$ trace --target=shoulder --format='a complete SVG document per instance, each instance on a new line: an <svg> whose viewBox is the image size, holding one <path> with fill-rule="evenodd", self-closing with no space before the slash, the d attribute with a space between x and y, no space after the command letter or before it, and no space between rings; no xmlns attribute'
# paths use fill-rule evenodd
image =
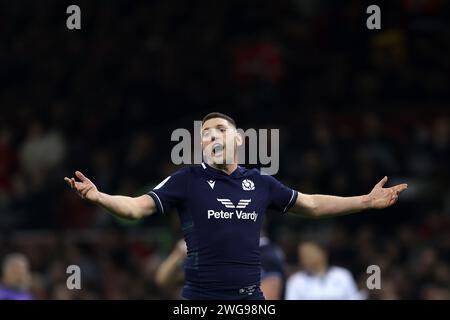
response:
<svg viewBox="0 0 450 320"><path fill-rule="evenodd" d="M266 184L271 185L275 184L280 183L278 179L275 177L271 175L269 175L263 174L258 171L258 175L259 175L261 180L265 182Z"/></svg>
<svg viewBox="0 0 450 320"><path fill-rule="evenodd" d="M332 266L329 271L329 275L335 278L338 278L344 280L352 280L353 282L353 276L350 271L344 268L336 266Z"/></svg>
<svg viewBox="0 0 450 320"><path fill-rule="evenodd" d="M292 285L299 284L303 283L306 278L306 276L304 272L303 271L299 271L294 273L289 277L287 282Z"/></svg>
<svg viewBox="0 0 450 320"><path fill-rule="evenodd" d="M241 167L240 169L241 171L241 176L245 179L249 179L259 183L262 183L268 186L272 185L278 181L276 178L270 175L262 174L260 170L255 168L249 169Z"/></svg>
<svg viewBox="0 0 450 320"><path fill-rule="evenodd" d="M187 165L189 166L184 166L175 171L174 175L175 174L191 174L197 171L199 171L199 169L202 169L200 165Z"/></svg>
<svg viewBox="0 0 450 320"><path fill-rule="evenodd" d="M153 190L157 190L163 187L173 187L174 185L178 185L181 183L187 182L190 176L194 174L195 168L197 166L186 166L178 169L173 172L169 175L167 176L154 187Z"/></svg>
<svg viewBox="0 0 450 320"><path fill-rule="evenodd" d="M191 165L187 166L184 166L174 171L170 176L171 177L183 177L192 175L198 173L203 168L199 165Z"/></svg>
<svg viewBox="0 0 450 320"><path fill-rule="evenodd" d="M262 176L261 172L256 168L248 168L241 166L238 167L238 168L240 176L246 177L250 178L250 177L254 178L257 177Z"/></svg>

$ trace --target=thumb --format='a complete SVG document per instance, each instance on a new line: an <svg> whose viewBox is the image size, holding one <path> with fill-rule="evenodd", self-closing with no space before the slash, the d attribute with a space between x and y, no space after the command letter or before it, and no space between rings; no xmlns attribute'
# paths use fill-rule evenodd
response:
<svg viewBox="0 0 450 320"><path fill-rule="evenodd" d="M376 187L381 187L379 188L383 187L388 180L388 177L386 176L376 184Z"/></svg>

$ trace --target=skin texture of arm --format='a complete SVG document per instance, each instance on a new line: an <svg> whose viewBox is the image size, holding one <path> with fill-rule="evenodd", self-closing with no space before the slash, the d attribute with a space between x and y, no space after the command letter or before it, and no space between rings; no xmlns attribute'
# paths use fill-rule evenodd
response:
<svg viewBox="0 0 450 320"><path fill-rule="evenodd" d="M126 219L140 219L150 215L156 212L156 205L153 199L149 195L144 195L137 197L133 197L118 195L111 195L98 191L94 183L86 177L80 172L80 171L76 171L75 174L80 181L76 181L75 178L71 178L65 177L64 179L69 186L83 199L89 201L102 207L113 214Z"/></svg>
<svg viewBox="0 0 450 320"><path fill-rule="evenodd" d="M155 275L155 283L162 288L171 288L177 285L180 279L180 275L183 276L183 271L181 266L186 257L187 248L184 239L179 240L175 248L167 258L162 262Z"/></svg>
<svg viewBox="0 0 450 320"><path fill-rule="evenodd" d="M283 282L281 277L276 275L272 275L274 276L269 276L265 278L261 281L261 289L264 295L266 300L279 300L281 299Z"/></svg>
<svg viewBox="0 0 450 320"><path fill-rule="evenodd" d="M309 218L320 218L343 215L354 213L368 209L383 209L393 205L393 204L397 202L399 194L407 189L407 184L402 184L387 188L382 188L387 181L387 177L384 177L381 181L377 183L369 194L360 196L346 197L341 197L337 196L316 194L310 195L298 192L298 196L296 202L290 212L297 213Z"/></svg>

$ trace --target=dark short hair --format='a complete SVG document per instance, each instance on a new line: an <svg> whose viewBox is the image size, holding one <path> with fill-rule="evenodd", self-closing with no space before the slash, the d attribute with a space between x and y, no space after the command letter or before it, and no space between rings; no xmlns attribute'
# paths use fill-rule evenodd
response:
<svg viewBox="0 0 450 320"><path fill-rule="evenodd" d="M221 118L226 120L236 128L236 123L234 120L234 119L227 115L219 112L211 112L204 117L202 121L202 125L208 120L214 118Z"/></svg>

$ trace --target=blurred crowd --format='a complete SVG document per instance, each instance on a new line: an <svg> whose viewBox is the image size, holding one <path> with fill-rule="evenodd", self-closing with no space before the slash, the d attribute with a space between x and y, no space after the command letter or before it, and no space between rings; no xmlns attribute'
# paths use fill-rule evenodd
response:
<svg viewBox="0 0 450 320"><path fill-rule="evenodd" d="M193 122L212 110L231 114L241 128L280 128L280 180L302 192L353 195L365 193L386 174L392 183L405 182L410 186L397 206L382 212L374 212L317 222L267 213L270 220L269 235L285 252L291 274L297 270L297 245L305 234L313 234L326 242L331 262L350 269L361 288L365 286L367 265L380 264L383 290L369 292L370 299L421 298L450 298L450 187L449 183L450 95L449 86L450 2L437 0L387 1L382 5L382 31L367 31L364 1L247 1L200 2L196 1L81 1L82 31L68 31L65 26L67 2L57 1L40 2L21 0L0 3L0 165L0 259L10 252L23 252L30 260L36 298L160 298L166 295L153 285L154 271L181 233L175 213L168 217L155 216L138 223L119 220L84 202L66 188L61 178L79 168L105 193L142 195L177 168L170 161L171 131L180 127L193 130ZM81 264L86 271L87 289L77 293L65 290L66 264ZM71 239L73 230L93 230L97 237L87 236Z"/></svg>
<svg viewBox="0 0 450 320"><path fill-rule="evenodd" d="M167 237L165 231L146 228L125 232L98 230L62 233L40 232L17 234L1 239L0 256L4 260L12 253L19 252L27 257L29 268L28 273L19 273L20 269L12 269L14 282L7 281L4 265L0 282L0 297L6 283L15 290L14 296L21 292L30 293L32 299L180 299L180 286L184 278L178 272L171 275L179 283L168 287L161 286L156 276L158 271L169 252L162 250L161 238ZM301 256L300 245L305 237L314 238L323 243L328 260L324 268L345 268L351 277L354 287L352 299L450 299L450 238L449 234L450 222L448 215L432 213L419 220L417 225L402 222L390 231L374 227L368 217L366 222L351 228L344 222L338 222L294 227L279 226L274 237L275 241L286 257L286 278L289 284L291 277L301 271L312 276L305 262L314 263L314 255ZM81 290L69 290L67 284L70 274L67 270L70 265L80 266ZM369 290L367 284L372 273L367 270L372 264L380 268L380 289ZM300 289L297 295L289 294L288 299L326 299L327 295ZM331 299L347 299L344 295L331 295ZM385 224L390 225L389 217L385 217Z"/></svg>

